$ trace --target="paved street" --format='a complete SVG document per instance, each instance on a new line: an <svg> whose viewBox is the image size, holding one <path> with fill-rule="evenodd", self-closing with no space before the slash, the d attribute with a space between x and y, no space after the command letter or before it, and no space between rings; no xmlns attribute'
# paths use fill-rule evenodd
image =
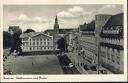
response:
<svg viewBox="0 0 128 83"><path fill-rule="evenodd" d="M5 63L5 68L11 71L12 71L13 74L63 74L63 70L62 70L59 62L57 57L53 55L47 55L39 56L41 55L36 55L34 56L23 56L25 57L21 56L16 56L18 57L13 56L9 56L6 62Z"/></svg>
<svg viewBox="0 0 128 83"><path fill-rule="evenodd" d="M69 63L73 63L71 61L67 56L68 55L63 55L65 56L58 56L58 59L63 70L64 74L80 74L80 73L76 68L73 64L73 67L69 67Z"/></svg>
<svg viewBox="0 0 128 83"><path fill-rule="evenodd" d="M80 73L89 74L97 74L99 72L97 71L93 71L89 68L88 70L79 68L79 67L76 68L80 71L82 72ZM72 53L67 53L68 57L71 61L75 63L75 61L72 61L76 59L74 56L76 54ZM86 66L90 67L94 64L89 63L87 59L84 59L84 62ZM83 60L83 58L79 56L80 60ZM77 57L78 57L78 56L77 55Z"/></svg>

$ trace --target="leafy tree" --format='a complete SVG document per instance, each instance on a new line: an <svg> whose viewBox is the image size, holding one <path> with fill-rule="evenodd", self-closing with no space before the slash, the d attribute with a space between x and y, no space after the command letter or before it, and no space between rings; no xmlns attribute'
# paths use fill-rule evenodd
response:
<svg viewBox="0 0 128 83"><path fill-rule="evenodd" d="M34 32L36 31L32 29L28 29L25 31L23 32L26 33Z"/></svg>
<svg viewBox="0 0 128 83"><path fill-rule="evenodd" d="M10 53L14 51L15 49L17 53L18 52L21 53L22 51L21 46L22 42L20 36L22 32L20 31L17 32L12 35L13 40L12 38L12 41L13 42L12 45L10 52Z"/></svg>
<svg viewBox="0 0 128 83"><path fill-rule="evenodd" d="M57 42L58 46L58 50L59 48L61 53L67 51L67 45L68 47L67 42L62 36Z"/></svg>
<svg viewBox="0 0 128 83"><path fill-rule="evenodd" d="M7 48L11 47L11 45L12 41L11 43L12 38L11 34L5 31L3 31L3 48Z"/></svg>

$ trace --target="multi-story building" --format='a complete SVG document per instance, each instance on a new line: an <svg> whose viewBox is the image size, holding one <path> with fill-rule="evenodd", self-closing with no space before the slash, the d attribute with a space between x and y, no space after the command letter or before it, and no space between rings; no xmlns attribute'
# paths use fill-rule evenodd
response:
<svg viewBox="0 0 128 83"><path fill-rule="evenodd" d="M79 29L77 30L80 30L72 33L73 34L69 33L69 49L72 54L73 55L70 55L71 53L69 55L69 58L72 59L73 65L74 63L77 69L78 69L80 73L87 73L87 69L86 71L87 67L89 67L96 66L97 64L97 47L95 34L94 30L95 32L95 21L92 21L92 22L88 24L80 25ZM97 73L96 71L94 72L89 72L92 73Z"/></svg>
<svg viewBox="0 0 128 83"><path fill-rule="evenodd" d="M52 52L53 48L53 36L50 36L45 34L41 32L32 32L28 33L24 33L20 35L20 36L22 40L22 46L21 47L23 52L28 52L31 51L29 52L34 51L47 51L51 50Z"/></svg>
<svg viewBox="0 0 128 83"><path fill-rule="evenodd" d="M68 56L79 71L81 73L91 73L93 74L97 72L98 73L122 73L123 71L123 14L119 14L115 15L96 15L96 19L90 23L88 24L81 25L78 32L67 33L69 34L69 39L68 37L69 43L68 41L69 48L69 52L73 52L71 53L69 53ZM95 66L96 70L95 72L91 71L89 71L91 67L91 66Z"/></svg>
<svg viewBox="0 0 128 83"><path fill-rule="evenodd" d="M124 67L123 68L124 63L123 62L124 58L123 49L123 13L122 13L120 14L119 14L111 16L111 17L103 27L100 35L101 36L100 45L100 62L101 66L103 66L107 72L108 73L112 73L110 72L118 74L123 73Z"/></svg>

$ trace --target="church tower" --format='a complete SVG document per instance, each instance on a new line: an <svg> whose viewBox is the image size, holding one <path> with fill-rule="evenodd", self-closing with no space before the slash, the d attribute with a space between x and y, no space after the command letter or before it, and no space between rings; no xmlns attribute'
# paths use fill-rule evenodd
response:
<svg viewBox="0 0 128 83"><path fill-rule="evenodd" d="M57 15L55 19L54 29L54 33L57 34L59 33L59 27Z"/></svg>

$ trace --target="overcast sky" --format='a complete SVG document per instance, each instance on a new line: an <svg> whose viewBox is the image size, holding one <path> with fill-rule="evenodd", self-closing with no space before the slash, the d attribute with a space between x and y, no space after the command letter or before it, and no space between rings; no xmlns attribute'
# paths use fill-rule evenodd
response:
<svg viewBox="0 0 128 83"><path fill-rule="evenodd" d="M37 31L43 31L47 29L53 29L54 21L56 15L58 15L58 17L60 28L77 28L80 24L92 22L90 21L94 20L96 14L115 14L122 13L123 11L123 5L107 5L93 5L95 4L91 5L91 4L89 5L4 5L3 18L4 26L3 30L8 30L8 27L14 25L18 25L23 31L27 29L27 28L31 28Z"/></svg>

